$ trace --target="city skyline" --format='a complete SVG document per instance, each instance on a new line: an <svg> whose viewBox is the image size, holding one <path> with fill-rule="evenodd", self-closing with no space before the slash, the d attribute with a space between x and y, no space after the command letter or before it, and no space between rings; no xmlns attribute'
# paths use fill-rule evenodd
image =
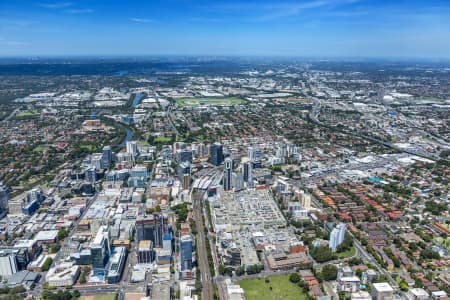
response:
<svg viewBox="0 0 450 300"><path fill-rule="evenodd" d="M444 38L450 34L450 6L444 1L402 1L344 0L270 1L183 1L173 0L162 3L138 1L126 4L121 1L24 1L0 4L0 56L76 56L99 55L116 56L139 55L187 55L288 56L432 58L437 60L450 58L450 40Z"/></svg>

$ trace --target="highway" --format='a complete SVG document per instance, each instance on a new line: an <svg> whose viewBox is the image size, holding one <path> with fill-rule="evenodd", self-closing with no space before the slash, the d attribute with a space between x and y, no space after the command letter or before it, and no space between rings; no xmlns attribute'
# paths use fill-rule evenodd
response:
<svg viewBox="0 0 450 300"><path fill-rule="evenodd" d="M20 107L18 108L17 108L13 111L5 118L4 118L2 122L6 122L10 120L16 113L20 111Z"/></svg>
<svg viewBox="0 0 450 300"><path fill-rule="evenodd" d="M213 289L212 278L210 272L207 253L207 250L205 242L205 224L203 223L202 212L202 201L203 193L193 193L193 216L196 226L197 231L196 242L196 248L198 252L198 261L197 263L201 273L202 291L202 299L213 299L214 287Z"/></svg>

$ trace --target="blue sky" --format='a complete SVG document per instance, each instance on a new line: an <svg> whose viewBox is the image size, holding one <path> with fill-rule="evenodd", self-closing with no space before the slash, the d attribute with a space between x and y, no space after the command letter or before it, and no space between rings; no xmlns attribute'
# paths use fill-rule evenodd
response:
<svg viewBox="0 0 450 300"><path fill-rule="evenodd" d="M265 0L256 1L152 0L32 0L0 0L0 56L59 55L245 55L294 56L450 58L450 0L445 0L309 0L287 1Z"/></svg>

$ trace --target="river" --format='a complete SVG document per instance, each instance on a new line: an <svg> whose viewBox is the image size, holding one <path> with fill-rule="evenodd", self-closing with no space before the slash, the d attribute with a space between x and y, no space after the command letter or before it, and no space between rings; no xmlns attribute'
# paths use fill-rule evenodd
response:
<svg viewBox="0 0 450 300"><path fill-rule="evenodd" d="M145 96L145 94L143 93L139 93L135 95L131 104L131 107L134 108L138 105L139 105L141 101Z"/></svg>

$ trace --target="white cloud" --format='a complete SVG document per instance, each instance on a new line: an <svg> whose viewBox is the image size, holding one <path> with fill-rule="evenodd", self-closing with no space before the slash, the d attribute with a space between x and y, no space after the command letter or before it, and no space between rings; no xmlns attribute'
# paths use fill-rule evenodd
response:
<svg viewBox="0 0 450 300"><path fill-rule="evenodd" d="M39 6L46 8L52 9L56 9L65 8L70 6L73 4L70 2L57 2L53 3L40 3Z"/></svg>
<svg viewBox="0 0 450 300"><path fill-rule="evenodd" d="M3 39L4 38L0 38L0 45L5 46L25 46L30 45L30 43L19 41Z"/></svg>
<svg viewBox="0 0 450 300"><path fill-rule="evenodd" d="M93 13L94 11L95 10L91 9L87 8L89 9L75 9L65 10L66 13L73 14L84 14Z"/></svg>
<svg viewBox="0 0 450 300"><path fill-rule="evenodd" d="M134 22L143 23L150 23L155 22L155 21L151 19L139 18L130 18L130 21Z"/></svg>

